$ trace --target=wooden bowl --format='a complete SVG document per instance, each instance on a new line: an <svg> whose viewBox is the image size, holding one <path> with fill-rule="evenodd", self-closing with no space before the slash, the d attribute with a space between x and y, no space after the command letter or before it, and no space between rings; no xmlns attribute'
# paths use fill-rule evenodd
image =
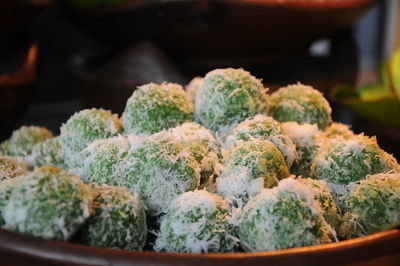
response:
<svg viewBox="0 0 400 266"><path fill-rule="evenodd" d="M0 119L1 123L0 134L0 141L6 138L8 138L15 124L25 110L30 96L37 79L39 49L38 44L36 42L29 44L29 47L20 52L15 53L20 53L23 58L21 63L18 67L18 69L11 73L0 73Z"/></svg>
<svg viewBox="0 0 400 266"><path fill-rule="evenodd" d="M13 34L19 31L25 27L41 12L50 6L53 2L53 0L13 0L11 1L0 1L0 32L3 34Z"/></svg>
<svg viewBox="0 0 400 266"><path fill-rule="evenodd" d="M370 265L400 265L400 229L392 229L382 232L351 240L342 241L337 243L267 252L215 254L184 254L126 251L98 248L67 243L44 240L11 232L0 230L0 260L2 265L175 265L205 265L209 266L214 265L222 266L229 265L336 265L340 264L369 266Z"/></svg>
<svg viewBox="0 0 400 266"><path fill-rule="evenodd" d="M65 6L66 14L72 22L77 24L98 39L118 47L131 44L138 41L149 40L159 45L166 54L183 65L195 64L200 65L212 65L216 67L221 62L226 62L235 58L241 58L252 61L261 61L278 59L282 56L307 49L312 42L319 38L329 36L349 27L373 4L374 0L328 0L322 1L310 0L163 0L128 0L123 3L97 8L80 10Z"/></svg>

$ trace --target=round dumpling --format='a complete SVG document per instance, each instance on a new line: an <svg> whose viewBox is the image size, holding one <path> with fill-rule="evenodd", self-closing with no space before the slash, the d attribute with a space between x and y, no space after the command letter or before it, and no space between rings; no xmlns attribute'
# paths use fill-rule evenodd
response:
<svg viewBox="0 0 400 266"><path fill-rule="evenodd" d="M5 155L19 157L25 157L30 155L32 151L33 146L38 143L44 141L48 139L53 138L52 132L45 128L36 126L23 126L17 130L13 131L11 138L1 143L0 147L0 151Z"/></svg>
<svg viewBox="0 0 400 266"><path fill-rule="evenodd" d="M217 193L231 200L239 207L246 204L250 197L262 191L263 188L270 188L277 185L280 180L289 176L289 170L282 154L271 142L257 139L253 139L245 142L240 142L233 149L224 159L224 169L221 175L217 180Z"/></svg>
<svg viewBox="0 0 400 266"><path fill-rule="evenodd" d="M174 138L183 144L192 153L196 160L200 165L201 171L200 169L201 178L200 182L201 186L205 186L210 185L213 183L215 177L219 174L221 170L220 158L220 150L219 145L217 141L212 134L211 131L194 122L187 122L179 126L170 130L170 132Z"/></svg>
<svg viewBox="0 0 400 266"><path fill-rule="evenodd" d="M119 169L121 175L117 185L124 186L131 190L136 191L146 206L149 214L153 216L160 214L166 211L173 199L185 192L198 188L200 179L200 167L196 160L190 151L186 148L169 133L165 131L146 138L138 138L130 143L131 145L130 149Z"/></svg>
<svg viewBox="0 0 400 266"><path fill-rule="evenodd" d="M346 139L352 138L355 135L352 130L351 130L349 125L344 124L336 122L332 122L325 130L324 133L326 137L330 138L334 138L338 136L341 136Z"/></svg>
<svg viewBox="0 0 400 266"><path fill-rule="evenodd" d="M324 138L323 134L319 131L317 125L313 124L299 124L296 122L286 122L281 124L284 131L291 139L295 145L298 156L290 168L291 174L307 177L311 175L311 165L319 149L322 145Z"/></svg>
<svg viewBox="0 0 400 266"><path fill-rule="evenodd" d="M195 114L195 119L201 124L217 133L220 137L224 138L234 126L249 117L253 117L255 114L266 112L266 91L260 80L257 79L248 72L241 69L226 68L228 69L217 69L210 72L205 76L203 83L198 92L196 97Z"/></svg>
<svg viewBox="0 0 400 266"><path fill-rule="evenodd" d="M128 137L118 136L116 137L108 138L94 141L82 151L82 156L84 157L81 177L85 183L106 184L113 186L118 184L121 174L121 165L128 154L130 147L129 139L134 137L132 136Z"/></svg>
<svg viewBox="0 0 400 266"><path fill-rule="evenodd" d="M204 80L204 78L200 77L194 77L186 87L186 91L189 98L191 100L194 102L195 102L195 99L200 88L203 84Z"/></svg>
<svg viewBox="0 0 400 266"><path fill-rule="evenodd" d="M116 249L137 250L142 250L146 240L147 232L146 216L143 205L138 197L127 190L127 188L104 185L98 186L93 184L93 190L96 196L93 201L93 213L79 233L79 239L86 244L97 247L103 247Z"/></svg>
<svg viewBox="0 0 400 266"><path fill-rule="evenodd" d="M8 202L13 190L24 178L24 176L19 176L14 178L1 181L0 182L0 226L3 226L5 222L4 223L3 215L4 209L7 203Z"/></svg>
<svg viewBox="0 0 400 266"><path fill-rule="evenodd" d="M231 216L230 207L227 201L216 195L203 190L198 190L191 192L187 192L181 195L172 202L167 213L162 219L156 243L155 249L158 251L164 250L168 252L189 253L228 252L233 252L237 244L238 240L235 236L235 227L231 222Z"/></svg>
<svg viewBox="0 0 400 266"><path fill-rule="evenodd" d="M8 201L4 207L3 214L6 229L31 235L53 240L69 240L90 215L92 198L92 194L89 188L82 182L78 176L60 169L50 166L44 166L34 170L33 172L25 176L12 191Z"/></svg>
<svg viewBox="0 0 400 266"><path fill-rule="evenodd" d="M6 156L4 156L0 154L0 181L11 179L25 174L29 171L28 170L27 165L21 162L17 161L10 157Z"/></svg>
<svg viewBox="0 0 400 266"><path fill-rule="evenodd" d="M172 83L164 83L160 84L150 83L139 87L135 90L133 94L128 100L122 116L125 132L127 134L146 136L156 133L163 130L175 127L185 122L193 120L194 107L192 102L188 97L183 89L180 85Z"/></svg>
<svg viewBox="0 0 400 266"><path fill-rule="evenodd" d="M247 141L254 138L257 139L270 141L281 151L284 156L288 166L291 167L291 166L298 156L296 151L296 147L288 135L286 135L282 128L280 123L276 121L271 117L263 115L256 115L255 117L247 119L235 127L230 133L226 139L225 144L225 148L229 150L234 146L240 141Z"/></svg>
<svg viewBox="0 0 400 266"><path fill-rule="evenodd" d="M240 222L239 233L242 248L247 251L267 251L329 243L335 239L335 233L330 226L325 220L318 202L314 199L312 191L305 185L293 179L289 178L281 181L277 187L263 191L250 200L243 210Z"/></svg>
<svg viewBox="0 0 400 266"><path fill-rule="evenodd" d="M314 178L326 180L334 190L337 195L345 194L347 190L345 186L351 182L358 181L366 178L368 174L384 173L393 170L400 171L400 167L395 158L382 150L378 145L375 137L371 138L361 135L356 135L348 140L342 137L338 137L325 141L322 147L317 154L311 167L311 173Z"/></svg>
<svg viewBox="0 0 400 266"><path fill-rule="evenodd" d="M344 203L344 210L340 228L338 232L341 237L346 239L367 235L400 225L400 174L390 173L392 174L379 174L367 176L367 179L359 181L350 185L352 188L349 193L345 196Z"/></svg>
<svg viewBox="0 0 400 266"><path fill-rule="evenodd" d="M333 227L331 228L336 228L338 224L339 218L338 209L332 192L327 183L323 180L318 180L310 178L297 178L296 180L308 186L312 191L314 195L315 200L319 201L325 220Z"/></svg>
<svg viewBox="0 0 400 266"><path fill-rule="evenodd" d="M271 94L268 101L269 109L268 114L278 121L281 122L288 122L292 121L301 124L307 123L312 124L317 124L320 129L324 129L331 123L331 108L328 102L324 97L322 93L310 86L307 86L299 83L284 87Z"/></svg>
<svg viewBox="0 0 400 266"><path fill-rule="evenodd" d="M30 158L31 164L37 166L52 165L63 169L67 168L65 161L64 155L59 141L59 137L55 137L38 143L33 146L32 151Z"/></svg>
<svg viewBox="0 0 400 266"><path fill-rule="evenodd" d="M63 151L69 168L77 168L81 167L82 159L80 152L95 140L107 138L114 136L121 132L122 128L121 122L117 115L105 110L92 108L93 109L85 109L74 114L66 123L62 125L59 141Z"/></svg>

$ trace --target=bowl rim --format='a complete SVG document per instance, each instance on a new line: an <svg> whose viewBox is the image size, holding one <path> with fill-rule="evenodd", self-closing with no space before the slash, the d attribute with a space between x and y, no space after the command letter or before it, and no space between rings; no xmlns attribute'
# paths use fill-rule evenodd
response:
<svg viewBox="0 0 400 266"><path fill-rule="evenodd" d="M238 5L252 5L256 6L261 5L266 7L284 9L288 9L307 10L316 12L321 11L323 12L337 10L351 10L361 8L365 8L370 6L377 0L352 0L332 1L328 0L322 1L298 0L206 0L208 4L226 3ZM91 8L87 10L85 9L81 10L82 14L91 15L100 15L124 12L134 8L148 7L161 5L202 2L198 0L131 0L109 6Z"/></svg>
<svg viewBox="0 0 400 266"><path fill-rule="evenodd" d="M63 242L46 240L34 237L0 229L0 252L12 256L16 259L23 257L39 259L43 261L50 261L60 263L67 263L91 265L109 265L111 261L115 265L132 263L158 265L174 265L196 261L215 263L222 262L224 265L241 263L290 262L297 262L303 265L318 260L331 259L326 264L335 263L346 263L396 254L400 255L400 249L398 245L400 242L400 228L396 228L366 236L334 243L312 246L287 249L275 251L223 253L193 254L170 253L147 251L130 251L99 248L76 244Z"/></svg>

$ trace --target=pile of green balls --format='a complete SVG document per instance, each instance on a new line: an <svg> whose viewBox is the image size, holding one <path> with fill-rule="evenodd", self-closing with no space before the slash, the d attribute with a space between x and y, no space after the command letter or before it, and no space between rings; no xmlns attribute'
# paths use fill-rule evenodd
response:
<svg viewBox="0 0 400 266"><path fill-rule="evenodd" d="M101 248L182 253L213 253L269 251L324 244L371 234L400 225L400 166L394 157L379 148L376 138L354 133L348 125L332 122L330 105L321 93L312 87L300 83L289 85L269 94L261 81L243 69L215 69L202 77L195 78L185 88L178 84L164 82L160 84L150 83L137 87L128 101L121 117L107 110L94 108L81 110L62 123L58 137L44 127L24 126L14 131L9 139L0 144L0 228L51 240L64 241Z"/></svg>

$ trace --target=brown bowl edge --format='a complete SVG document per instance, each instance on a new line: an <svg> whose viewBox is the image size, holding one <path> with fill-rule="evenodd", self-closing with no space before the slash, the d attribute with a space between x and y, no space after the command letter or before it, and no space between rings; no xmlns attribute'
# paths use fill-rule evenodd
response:
<svg viewBox="0 0 400 266"><path fill-rule="evenodd" d="M294 263L298 265L308 265L324 261L324 265L343 263L348 263L394 255L399 259L400 247L400 229L393 229L367 236L335 243L306 247L295 248L276 251L246 253L242 252L237 253L195 254L159 253L148 251L129 251L100 248L62 242L45 240L0 229L0 258L13 258L16 262L20 259L30 259L49 264L66 265L125 265L129 264L144 265L200 265L204 264L213 265L237 265L267 263L277 263L285 265Z"/></svg>

